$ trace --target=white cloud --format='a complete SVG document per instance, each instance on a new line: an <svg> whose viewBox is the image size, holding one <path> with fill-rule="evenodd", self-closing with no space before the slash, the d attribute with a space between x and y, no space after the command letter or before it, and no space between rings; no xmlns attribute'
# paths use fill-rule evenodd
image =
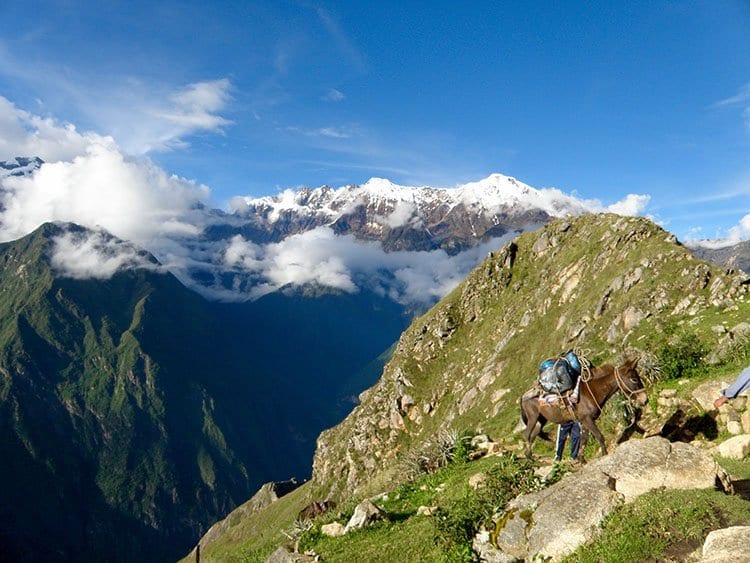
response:
<svg viewBox="0 0 750 563"><path fill-rule="evenodd" d="M317 130L317 134L322 136L341 139L345 139L351 137L351 130L346 128L338 127L325 127Z"/></svg>
<svg viewBox="0 0 750 563"><path fill-rule="evenodd" d="M717 249L731 246L740 242L750 239L750 213L741 218L739 222L728 230L726 237L711 239L693 239L686 242L689 246L696 246L713 249ZM694 233L696 237L700 236L700 231L698 230Z"/></svg>
<svg viewBox="0 0 750 563"><path fill-rule="evenodd" d="M742 87L738 93L728 98L719 101L714 104L713 107L729 107L744 106L742 113L747 128L750 129L750 84L747 84Z"/></svg>
<svg viewBox="0 0 750 563"><path fill-rule="evenodd" d="M87 147L93 143L108 143L112 140L93 133L79 133L73 125L59 122L51 118L44 118L19 109L10 101L0 95L0 160L9 160L17 156L38 156L44 160L50 162L73 159L74 157L85 153Z"/></svg>
<svg viewBox="0 0 750 563"><path fill-rule="evenodd" d="M714 107L719 107L735 105L742 104L750 102L750 84L745 84L736 95L730 97L719 101L714 104Z"/></svg>
<svg viewBox="0 0 750 563"><path fill-rule="evenodd" d="M649 195L635 194L628 194L625 198L606 207L607 211L621 215L630 216L637 216L642 214L646 209L651 198Z"/></svg>
<svg viewBox="0 0 750 563"><path fill-rule="evenodd" d="M165 96L148 88L136 81L112 89L116 92L99 92L84 109L99 126L117 139L117 145L127 154L142 155L152 151L165 151L187 146L187 138L194 134L205 131L219 133L233 123L217 113L225 108L230 98L231 82L225 79L190 84ZM91 132L81 133L71 124L59 122L51 118L38 116L22 110L0 95L0 160L7 160L16 156L38 155L46 161L70 160L83 153L92 142L102 143L104 139L113 139Z"/></svg>
<svg viewBox="0 0 750 563"><path fill-rule="evenodd" d="M346 97L342 92L334 88L332 88L321 98L325 101L332 102L339 102L343 101Z"/></svg>
<svg viewBox="0 0 750 563"><path fill-rule="evenodd" d="M381 224L390 227L392 229L407 225L411 222L412 226L417 227L423 224L423 222L417 213L417 208L415 204L410 202L398 202L393 210L389 215L384 217L376 216L376 220Z"/></svg>
<svg viewBox="0 0 750 563"><path fill-rule="evenodd" d="M53 239L53 253L51 259L52 266L63 276L79 279L95 278L100 279L109 279L117 272L124 269L144 268L153 269L158 267L128 243L114 239L110 236L100 232L75 233L69 232Z"/></svg>
<svg viewBox="0 0 750 563"><path fill-rule="evenodd" d="M227 78L213 81L194 83L187 86L171 96L172 107L162 110L155 110L152 115L165 121L165 125L172 124L173 128L166 126L164 135L163 147L167 147L176 140L200 130L215 131L233 123L215 113L224 108L230 97L229 92L231 85Z"/></svg>
<svg viewBox="0 0 750 563"><path fill-rule="evenodd" d="M385 252L380 243L358 241L352 235L338 236L329 227L320 227L313 230L289 237L278 243L258 246L238 235L230 239L223 252L224 268L233 268L236 273L249 275L254 281L247 295L255 298L290 284L299 285L315 283L349 292L355 292L362 287L389 292L390 297L400 302L426 304L443 296L458 285L473 267L489 252L498 248L513 235L493 240L454 256L450 256L443 250L416 252L409 251ZM225 292L222 298L238 297Z"/></svg>
<svg viewBox="0 0 750 563"><path fill-rule="evenodd" d="M71 162L46 163L32 176L6 178L2 184L3 190L0 196L3 211L0 217L0 240L9 240L23 236L46 221L68 221L92 228L103 228L119 237L147 246L162 236L196 235L200 230L202 221L195 210L197 204L208 198L208 188L174 176L170 176L148 159L127 159L111 140L104 142L98 140L87 147L85 154L74 158Z"/></svg>
<svg viewBox="0 0 750 563"><path fill-rule="evenodd" d="M321 137L335 139L349 139L356 136L360 136L361 132L357 127L351 126L330 126L313 129L307 129L297 126L287 126L283 129L289 132L302 134L307 137Z"/></svg>
<svg viewBox="0 0 750 563"><path fill-rule="evenodd" d="M225 108L230 98L231 82L225 79L190 84L168 96L168 101L163 100L153 93L146 90L140 85L135 85L135 92L141 92L140 99L123 99L118 101L119 107L109 113L103 111L105 127L112 129L126 151L132 154L145 154L152 151L166 151L186 147L189 143L185 140L190 136L203 131L219 133L233 123L217 113Z"/></svg>

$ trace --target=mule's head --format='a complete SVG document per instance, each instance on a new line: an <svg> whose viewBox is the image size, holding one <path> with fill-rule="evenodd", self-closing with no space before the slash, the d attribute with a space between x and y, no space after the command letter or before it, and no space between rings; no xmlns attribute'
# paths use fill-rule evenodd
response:
<svg viewBox="0 0 750 563"><path fill-rule="evenodd" d="M642 407L646 405L648 401L648 395L644 385L636 369L637 361L630 361L617 368L618 384L622 392L627 396L628 400L637 406Z"/></svg>

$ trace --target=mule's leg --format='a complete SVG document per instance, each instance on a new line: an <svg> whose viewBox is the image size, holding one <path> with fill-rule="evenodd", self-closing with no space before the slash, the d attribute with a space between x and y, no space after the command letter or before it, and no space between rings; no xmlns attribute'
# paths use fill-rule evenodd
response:
<svg viewBox="0 0 750 563"><path fill-rule="evenodd" d="M578 462L584 463L586 462L585 457L585 450L589 435L588 429L583 425L581 425L581 431L579 447L579 452L577 458Z"/></svg>
<svg viewBox="0 0 750 563"><path fill-rule="evenodd" d="M541 428L537 429L537 424L539 417L538 409L531 406L528 401L522 401L521 407L526 417L526 428L523 433L526 443L525 454L528 459L532 459L532 443L537 436Z"/></svg>
<svg viewBox="0 0 750 563"><path fill-rule="evenodd" d="M582 426L596 437L600 445L602 457L607 454L607 450L604 437L603 435L596 425L594 419L587 417L581 419Z"/></svg>

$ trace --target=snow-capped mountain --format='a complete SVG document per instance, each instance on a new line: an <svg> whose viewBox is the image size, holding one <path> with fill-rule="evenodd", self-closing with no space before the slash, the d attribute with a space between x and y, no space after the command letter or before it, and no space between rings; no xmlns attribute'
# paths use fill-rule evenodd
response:
<svg viewBox="0 0 750 563"><path fill-rule="evenodd" d="M231 204L235 226L240 234L256 242L276 242L290 235L299 233L321 226L330 226L338 235L351 234L362 240L379 240L386 250L429 250L441 248L453 254L488 239L560 216L581 214L591 210L582 201L554 189L536 189L507 176L494 174L482 180L451 188L401 186L384 179L374 178L360 186L352 185L335 189L327 186L311 189L287 190L275 196L258 198L235 198Z"/></svg>
<svg viewBox="0 0 750 563"><path fill-rule="evenodd" d="M41 167L43 161L38 157L34 157L30 158L26 157L17 157L13 160L7 161L0 161L0 179L10 176L24 176L32 173Z"/></svg>

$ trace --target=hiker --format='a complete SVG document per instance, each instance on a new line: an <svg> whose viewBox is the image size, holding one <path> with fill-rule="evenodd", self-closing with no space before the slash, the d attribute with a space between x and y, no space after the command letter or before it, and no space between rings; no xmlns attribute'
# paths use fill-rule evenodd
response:
<svg viewBox="0 0 750 563"><path fill-rule="evenodd" d="M717 409L729 400L735 398L744 391L750 388L750 367L747 367L739 374L733 383L721 391L721 396L713 402L714 406Z"/></svg>
<svg viewBox="0 0 750 563"><path fill-rule="evenodd" d="M566 441L569 435L571 440L570 447L570 457L573 461L577 461L580 444L580 425L578 421L573 420L559 425L557 436L555 462L561 461L564 451Z"/></svg>

